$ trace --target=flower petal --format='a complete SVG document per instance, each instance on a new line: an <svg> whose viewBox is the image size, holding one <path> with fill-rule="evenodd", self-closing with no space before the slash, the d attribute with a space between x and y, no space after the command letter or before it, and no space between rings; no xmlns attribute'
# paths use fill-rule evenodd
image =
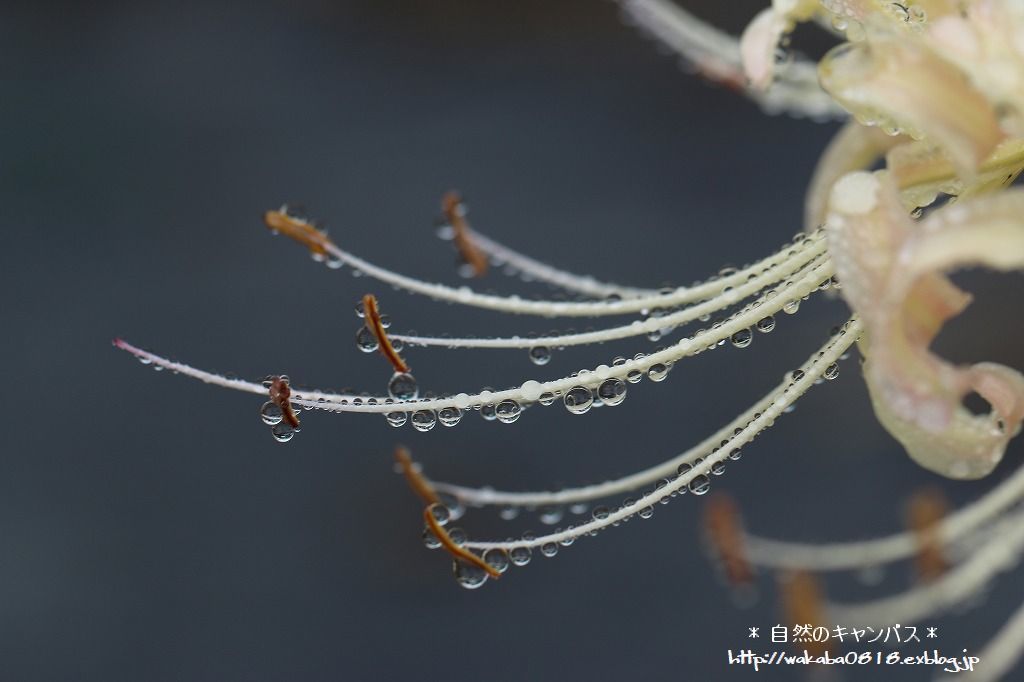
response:
<svg viewBox="0 0 1024 682"><path fill-rule="evenodd" d="M1002 270L1024 268L1024 190L979 197L939 209L918 224L908 218L891 172L853 172L836 183L832 193L828 223L829 246L846 300L862 317L866 332L864 373L878 419L918 463L933 471L954 478L977 478L988 474L1002 458L1008 440L1019 432L1024 415L1024 375L1011 368L989 362L957 367L930 353L929 347L945 321L963 310L971 299L941 274L948 269L979 264ZM990 414L974 415L962 405L963 398L975 391L992 405Z"/></svg>

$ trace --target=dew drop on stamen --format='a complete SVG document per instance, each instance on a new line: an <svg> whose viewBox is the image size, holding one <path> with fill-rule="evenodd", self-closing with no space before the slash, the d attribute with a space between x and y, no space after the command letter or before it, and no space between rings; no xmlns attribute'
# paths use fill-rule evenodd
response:
<svg viewBox="0 0 1024 682"><path fill-rule="evenodd" d="M442 505L446 507L449 511L451 520L459 520L465 513L466 509L465 505L460 499L453 495L448 493L439 493L438 497Z"/></svg>
<svg viewBox="0 0 1024 682"><path fill-rule="evenodd" d="M412 374L404 372L396 372L389 381L388 386L388 392L391 397L397 400L411 400L417 398L419 393L417 383Z"/></svg>
<svg viewBox="0 0 1024 682"><path fill-rule="evenodd" d="M475 564L457 559L453 561L453 573L459 586L468 589L477 589L487 582L489 576L485 569Z"/></svg>
<svg viewBox="0 0 1024 682"><path fill-rule="evenodd" d="M548 542L541 545L540 552L546 557L553 557L557 555L558 551L558 545L553 542Z"/></svg>
<svg viewBox="0 0 1024 682"><path fill-rule="evenodd" d="M529 358L533 364L540 366L548 363L551 358L551 350L546 346L536 346L529 349L528 354Z"/></svg>
<svg viewBox="0 0 1024 682"><path fill-rule="evenodd" d="M441 409L437 414L439 422L446 427L452 427L458 424L462 417L462 411L456 407L449 406Z"/></svg>
<svg viewBox="0 0 1024 682"><path fill-rule="evenodd" d="M496 412L496 408L494 404L487 404L480 407L480 414L482 418L488 421L494 421L497 417Z"/></svg>
<svg viewBox="0 0 1024 682"><path fill-rule="evenodd" d="M528 564L532 557L532 552L530 548L522 546L517 546L509 550L509 558L514 566L524 566Z"/></svg>
<svg viewBox="0 0 1024 682"><path fill-rule="evenodd" d="M705 474L700 474L693 478L688 485L689 491L695 495L705 495L710 489L710 480Z"/></svg>
<svg viewBox="0 0 1024 682"><path fill-rule="evenodd" d="M614 406L622 403L626 396L627 390L627 385L622 379L616 378L610 378L601 383L597 391L598 396L605 405Z"/></svg>
<svg viewBox="0 0 1024 682"><path fill-rule="evenodd" d="M407 413L399 411L385 413L386 419L389 425L396 428L404 426L407 420Z"/></svg>
<svg viewBox="0 0 1024 682"><path fill-rule="evenodd" d="M825 368L822 376L828 380L832 380L838 377L839 371L839 367L837 363L832 363Z"/></svg>
<svg viewBox="0 0 1024 682"><path fill-rule="evenodd" d="M463 528L452 528L447 531L449 537L454 544L461 547L463 545L468 541L468 536Z"/></svg>
<svg viewBox="0 0 1024 682"><path fill-rule="evenodd" d="M567 391L563 397L563 401L567 410L574 414L584 414L590 409L593 403L593 395L591 390L582 386L575 386Z"/></svg>
<svg viewBox="0 0 1024 682"><path fill-rule="evenodd" d="M386 314L380 314L379 317L379 322L382 328L387 329L391 327L392 322L390 316Z"/></svg>
<svg viewBox="0 0 1024 682"><path fill-rule="evenodd" d="M363 301L359 299L356 303L354 307L355 313L358 318L365 318L365 309Z"/></svg>
<svg viewBox="0 0 1024 682"><path fill-rule="evenodd" d="M800 299L794 299L784 304L783 309L784 312L791 315L797 313L799 309L800 305Z"/></svg>
<svg viewBox="0 0 1024 682"><path fill-rule="evenodd" d="M635 369L628 371L626 379L629 383L635 384L641 381L643 377L643 374L640 370Z"/></svg>
<svg viewBox="0 0 1024 682"><path fill-rule="evenodd" d="M553 506L548 506L540 508L539 512L539 520L546 525L553 525L558 523L563 517L563 511L561 507Z"/></svg>
<svg viewBox="0 0 1024 682"><path fill-rule="evenodd" d="M548 392L544 392L539 396L538 402L543 406L548 406L554 403L555 397L554 393Z"/></svg>
<svg viewBox="0 0 1024 682"><path fill-rule="evenodd" d="M652 517L654 513L654 509L652 506L648 506L641 509L638 514L641 519L648 519Z"/></svg>
<svg viewBox="0 0 1024 682"><path fill-rule="evenodd" d="M429 527L426 527L422 533L422 539L424 546L428 549L436 549L441 547L441 542Z"/></svg>
<svg viewBox="0 0 1024 682"><path fill-rule="evenodd" d="M495 414L498 421L507 424L511 424L518 420L522 412L522 408L518 402L509 399L500 402L495 408Z"/></svg>
<svg viewBox="0 0 1024 682"><path fill-rule="evenodd" d="M653 382L661 382L667 377L669 369L668 366L662 363L655 363L648 368L647 373L648 378Z"/></svg>
<svg viewBox="0 0 1024 682"><path fill-rule="evenodd" d="M356 344L358 349L365 353L369 353L377 350L379 346L377 338L369 328L363 326L356 332Z"/></svg>
<svg viewBox="0 0 1024 682"><path fill-rule="evenodd" d="M426 432L435 427L437 421L436 414L431 410L418 410L412 414L411 421L413 426L417 431Z"/></svg>
<svg viewBox="0 0 1024 682"><path fill-rule="evenodd" d="M604 506L599 506L594 509L592 513L592 518L596 521L600 521L604 520L608 518L610 514L608 507Z"/></svg>
<svg viewBox="0 0 1024 682"><path fill-rule="evenodd" d="M485 551L482 557L484 562L500 573L505 573L509 567L510 561L508 554L503 549L497 548L492 548Z"/></svg>
<svg viewBox="0 0 1024 682"><path fill-rule="evenodd" d="M746 348L751 344L753 336L750 328L739 330L732 335L731 338L732 345L737 348Z"/></svg>
<svg viewBox="0 0 1024 682"><path fill-rule="evenodd" d="M759 320L756 324L757 330L762 333L769 333L775 328L776 324L775 318L770 315Z"/></svg>
<svg viewBox="0 0 1024 682"><path fill-rule="evenodd" d="M443 526L447 524L451 518L451 514L449 509L443 505L437 504L431 507L430 512L435 521L439 526Z"/></svg>
<svg viewBox="0 0 1024 682"><path fill-rule="evenodd" d="M281 422L283 418L283 411L277 404L272 401L267 401L260 407L260 415L263 422L268 425L272 426Z"/></svg>
<svg viewBox="0 0 1024 682"><path fill-rule="evenodd" d="M271 430L272 435L277 442L285 443L291 440L297 431L294 427L282 421L272 427Z"/></svg>

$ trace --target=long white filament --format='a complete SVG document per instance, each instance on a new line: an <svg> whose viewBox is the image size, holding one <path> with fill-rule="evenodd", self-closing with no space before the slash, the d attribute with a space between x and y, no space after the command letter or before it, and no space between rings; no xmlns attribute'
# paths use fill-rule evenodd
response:
<svg viewBox="0 0 1024 682"><path fill-rule="evenodd" d="M811 544L779 541L748 534L745 539L746 555L751 563L765 567L790 570L835 571L871 567L912 557L919 549L919 537L913 532L903 532L886 537L858 542ZM1024 498L1024 467L1021 467L1008 478L976 501L948 516L936 529L942 544L950 544L971 533Z"/></svg>
<svg viewBox="0 0 1024 682"><path fill-rule="evenodd" d="M680 325L715 313L756 293L765 287L808 269L808 263L815 265L825 251L824 243L818 243L807 252L802 252L738 286L723 292L705 301L678 311L643 321L637 320L629 324L588 332L537 337L475 338L471 337L459 338L434 337L392 334L391 338L410 345L423 346L441 346L451 348L487 348L492 349L531 348L537 346L558 347L599 343L649 334Z"/></svg>
<svg viewBox="0 0 1024 682"><path fill-rule="evenodd" d="M593 387L610 378L626 378L630 372L639 371L645 373L654 366L668 367L684 357L694 355L729 338L739 330L751 328L760 318L776 313L791 301L807 296L832 275L832 263L825 261L798 280L779 289L776 295L760 306L745 310L723 322L719 327L695 333L692 337L682 339L664 350L611 367L603 364L583 375L566 377L546 382L527 380L518 388L469 394L464 393L445 398L399 401L383 396L364 398L312 390L293 388L293 403L305 407L311 407L333 412L384 413L399 411L438 410L451 407L462 409L510 400L522 403L534 403L545 393L560 395L576 386ZM196 369L143 350L118 339L115 345L150 363L207 383L250 393L265 394L267 390L262 384L235 379Z"/></svg>
<svg viewBox="0 0 1024 682"><path fill-rule="evenodd" d="M668 292L616 300L577 302L542 300L525 300L518 296L502 296L478 293L466 286L457 287L427 282L380 267L344 250L328 240L322 247L330 257L326 261L348 265L370 277L404 290L447 302L504 312L552 317L592 317L629 314L656 308L669 308L705 299L720 293L725 288L739 285L752 276L806 249L814 248L822 236L819 231L807 239L800 238L796 244L790 243L768 257L727 276L711 279L690 287L679 287Z"/></svg>
<svg viewBox="0 0 1024 682"><path fill-rule="evenodd" d="M602 518L595 518L574 528L557 532L527 540L496 542L467 542L464 546L471 549L484 551L491 548L511 549L515 547L538 547L551 543L563 543L617 524L646 507L659 503L662 498L680 490L698 476L707 476L714 465L728 458L730 450L723 448L707 457L688 472L675 478L666 485L638 497L635 504L615 510ZM861 326L857 318L852 318L826 349L818 353L807 366L808 370L802 377L794 381L789 391L777 396L761 414L750 421L730 442L733 447L740 448L773 423L801 395L809 389L829 365L835 362L855 341L861 332Z"/></svg>
<svg viewBox="0 0 1024 682"><path fill-rule="evenodd" d="M778 68L775 82L767 91L745 87L746 79L741 63L738 39L707 24L669 0L619 0L624 16L680 55L695 69L717 80L722 80L743 88L746 95L757 102L769 113L785 112L798 116L808 116L815 119L839 119L848 116L818 84L816 63L800 58Z"/></svg>
<svg viewBox="0 0 1024 682"><path fill-rule="evenodd" d="M1000 521L990 540L968 558L934 581L895 596L855 605L829 604L827 611L830 618L839 623L861 626L893 621L894 617L905 623L914 623L942 612L974 595L997 574L1015 568L1024 549L1024 513L1018 512Z"/></svg>

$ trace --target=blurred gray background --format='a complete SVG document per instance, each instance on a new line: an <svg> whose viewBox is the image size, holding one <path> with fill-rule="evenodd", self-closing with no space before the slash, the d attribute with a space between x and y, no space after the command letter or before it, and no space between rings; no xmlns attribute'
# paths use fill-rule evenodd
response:
<svg viewBox="0 0 1024 682"><path fill-rule="evenodd" d="M291 444L276 444L256 415L261 399L151 372L109 346L115 335L190 363L251 378L286 371L296 384L383 392L390 371L382 359L355 350L353 302L370 290L400 330L482 334L530 333L591 323L507 317L434 303L312 264L298 245L268 236L259 215L285 201L303 203L343 247L405 273L458 284L452 253L431 228L442 191L454 187L466 194L474 226L499 240L575 271L636 285L682 284L765 255L799 229L804 185L834 126L766 116L740 97L686 74L604 2L365 2L4 3L0 17L0 147L4 350L8 412L0 461L0 678L5 680L672 679L751 679L752 670L725 666L726 650L747 647L747 627L780 623L772 576L760 575L761 599L753 609L736 609L701 547L698 523L702 500L686 496L641 520L578 543L471 593L456 586L446 556L422 548L420 504L392 469L391 448L404 441L437 479L523 490L604 480L674 456L732 417L806 357L847 314L842 302L819 297L745 350L724 349L679 364L665 383L632 385L624 405L574 417L559 407L530 409L511 427L467 415L460 427L425 433L389 428L383 418L311 414ZM854 357L836 381L817 388L713 483L739 498L753 532L812 542L867 537L899 530L906 495L926 484L942 485L956 504L973 499L1020 463L1019 441L990 481L951 485L915 467L874 420ZM406 354L424 390L451 392L551 378L656 345L644 340L558 353L547 367L535 368L523 353L413 349ZM1021 366L1020 276L968 275L979 304L944 331L939 345L957 360L991 359ZM1022 597L1011 577L974 610L937 620L943 651L978 650ZM532 514L510 523L483 509L460 523L476 538L542 530ZM903 589L909 571L897 565L877 588L843 577L828 586L837 597L864 598ZM761 4L701 2L691 6L735 32ZM836 680L930 679L930 670L837 671ZM549 292L493 271L479 287L531 295ZM803 680L802 671L774 670L757 680Z"/></svg>

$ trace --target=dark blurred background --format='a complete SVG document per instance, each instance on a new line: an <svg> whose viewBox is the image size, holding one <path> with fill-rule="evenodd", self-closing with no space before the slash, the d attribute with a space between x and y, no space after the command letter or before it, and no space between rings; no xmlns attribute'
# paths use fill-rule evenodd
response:
<svg viewBox="0 0 1024 682"><path fill-rule="evenodd" d="M399 330L480 334L529 333L590 323L507 317L433 303L314 265L297 245L268 236L259 215L287 200L304 204L344 247L395 269L434 281L459 283L450 249L431 227L442 191L457 186L468 198L473 226L515 247L576 271L633 284L685 283L765 255L798 230L806 179L835 126L767 116L746 100L682 72L674 58L623 24L609 2L364 2L4 3L0 17L0 66L6 93L0 111L4 355L8 410L0 463L0 676L3 680L672 679L750 679L752 670L725 666L726 650L747 647L747 627L780 623L771 575L760 577L761 599L751 610L735 607L702 550L697 526L703 500L687 496L641 520L576 544L472 593L455 585L446 556L422 548L420 505L392 469L391 449L402 440L435 478L522 490L598 481L652 464L685 449L742 410L806 357L847 314L842 302L819 297L745 350L724 349L679 364L665 383L633 385L623 406L574 417L558 407L530 409L511 427L467 415L459 427L425 433L389 428L383 418L308 414L301 434L285 446L274 442L256 414L261 400L147 370L109 345L115 335L187 362L251 378L286 371L296 384L383 391L390 371L381 358L356 351L353 303L366 291L376 292ZM941 485L958 504L975 498L1020 463L1019 441L990 481L953 485L917 468L874 420L853 358L836 381L817 388L713 483L740 499L749 529L773 537L817 541L870 537L899 530L906 496L926 484ZM547 367L535 368L522 352L408 351L422 389L453 392L554 377L656 345L643 340L558 353ZM992 359L1022 366L1019 276L966 275L980 302L942 334L941 347L958 360ZM939 620L942 650L979 649L1022 598L1011 577L972 610ZM543 527L530 513L511 523L484 509L459 522L475 537L503 537ZM838 578L830 587L839 597L864 598L903 589L909 570L897 565L877 588ZM733 32L745 25L759 2L690 4ZM836 672L835 680L930 679L930 670ZM479 287L535 295L547 290L493 273ZM804 679L803 672L775 669L758 680Z"/></svg>

